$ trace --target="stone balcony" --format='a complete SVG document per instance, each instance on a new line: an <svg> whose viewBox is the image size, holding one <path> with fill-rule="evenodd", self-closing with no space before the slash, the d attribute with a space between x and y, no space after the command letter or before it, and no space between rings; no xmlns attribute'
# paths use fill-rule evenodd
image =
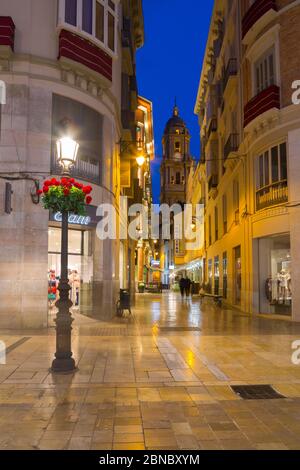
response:
<svg viewBox="0 0 300 470"><path fill-rule="evenodd" d="M8 58L14 50L15 30L15 25L11 17L5 16L0 16L0 58Z"/></svg>
<svg viewBox="0 0 300 470"><path fill-rule="evenodd" d="M244 110L244 128L246 128L254 119L270 110L275 109L280 109L280 88L276 85L272 85L262 91L254 97L245 105Z"/></svg>
<svg viewBox="0 0 300 470"><path fill-rule="evenodd" d="M242 33L243 43L246 44L250 43L254 36L276 17L277 13L277 4L276 0L255 0L244 16L242 20Z"/></svg>

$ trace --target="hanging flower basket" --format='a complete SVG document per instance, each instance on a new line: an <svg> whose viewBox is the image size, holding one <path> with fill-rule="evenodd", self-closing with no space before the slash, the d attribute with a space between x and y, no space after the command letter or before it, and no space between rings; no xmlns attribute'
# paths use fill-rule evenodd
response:
<svg viewBox="0 0 300 470"><path fill-rule="evenodd" d="M70 212L77 215L86 215L85 204L89 205L92 201L90 194L92 190L92 186L85 186L71 178L62 177L60 180L53 178L44 182L43 190L37 190L38 195L42 196L42 204L45 209L55 212Z"/></svg>

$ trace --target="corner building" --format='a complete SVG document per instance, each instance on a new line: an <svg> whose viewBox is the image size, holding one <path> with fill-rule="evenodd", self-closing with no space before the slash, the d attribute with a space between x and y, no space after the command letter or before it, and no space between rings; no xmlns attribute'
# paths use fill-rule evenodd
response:
<svg viewBox="0 0 300 470"><path fill-rule="evenodd" d="M51 214L32 201L31 192L35 191L35 181L41 185L45 178L61 175L57 165L55 143L60 130L60 123L67 118L75 124L78 132L75 137L80 146L77 163L72 173L80 182L93 185L93 201L86 218L70 218L69 247L69 268L80 275L79 313L93 317L110 319L114 313L120 285L119 244L117 240L100 241L96 235L97 205L110 202L118 211L120 191L120 140L122 136L127 107L133 105L124 99L130 92L137 102L137 90L128 84L135 81L135 70L133 65L128 73L127 88L122 82L123 58L129 54L134 64L135 50L143 44L143 27L142 4L140 0L22 0L2 0L0 15L0 79L5 82L7 95L6 104L1 106L0 182L0 328L41 328L48 325L48 272L60 276L60 233L59 214ZM134 121L134 110L125 122ZM11 207L5 204L11 197Z"/></svg>
<svg viewBox="0 0 300 470"><path fill-rule="evenodd" d="M205 169L205 195L206 209L205 222L206 244L204 257L206 288L213 293L223 295L224 302L249 313L287 315L300 322L300 295L297 287L300 278L299 263L300 223L299 213L300 189L300 165L298 156L300 147L300 107L292 103L293 82L299 79L300 59L298 52L300 11L299 2L284 0L272 0L238 1L234 0L226 2L216 1L214 8L195 110L200 119L202 152L200 165Z"/></svg>

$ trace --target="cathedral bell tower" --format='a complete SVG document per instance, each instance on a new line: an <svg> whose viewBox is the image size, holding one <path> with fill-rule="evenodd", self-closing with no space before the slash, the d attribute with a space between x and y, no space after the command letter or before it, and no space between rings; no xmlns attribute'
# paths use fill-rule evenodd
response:
<svg viewBox="0 0 300 470"><path fill-rule="evenodd" d="M188 177L193 166L194 162L190 154L190 136L189 131L179 114L179 110L176 103L175 104L172 117L167 122L162 140L163 150L163 157L160 170L161 176L161 193L160 200L161 204L167 204L171 206L179 203L183 206L186 202ZM161 267L163 271L163 283L169 286L174 278L174 273L176 268L184 263L185 249L185 243L183 239L181 240L174 239L174 231L172 221L171 222L171 240L163 240L161 248Z"/></svg>
<svg viewBox="0 0 300 470"><path fill-rule="evenodd" d="M186 184L193 161L190 155L190 134L184 122L179 115L179 110L176 103L175 104L172 117L167 122L162 140L163 152L163 160L161 166L161 203L167 203L171 205L178 202L185 203L186 199Z"/></svg>

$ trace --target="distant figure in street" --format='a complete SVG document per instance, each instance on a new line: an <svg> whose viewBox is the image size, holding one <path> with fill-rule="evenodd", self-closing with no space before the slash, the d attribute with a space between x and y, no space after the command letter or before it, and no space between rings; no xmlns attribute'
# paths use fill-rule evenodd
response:
<svg viewBox="0 0 300 470"><path fill-rule="evenodd" d="M179 285L182 299L183 299L186 286L186 283L184 278L182 277L179 282Z"/></svg>
<svg viewBox="0 0 300 470"><path fill-rule="evenodd" d="M192 284L191 280L187 277L184 279L185 287L185 291L186 297L189 297L190 296L191 284Z"/></svg>

